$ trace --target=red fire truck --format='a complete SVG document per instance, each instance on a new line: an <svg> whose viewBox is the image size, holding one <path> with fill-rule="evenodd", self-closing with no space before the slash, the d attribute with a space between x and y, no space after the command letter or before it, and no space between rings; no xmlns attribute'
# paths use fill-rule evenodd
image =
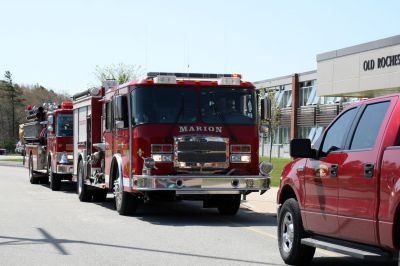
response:
<svg viewBox="0 0 400 266"><path fill-rule="evenodd" d="M60 190L62 180L71 180L73 171L73 125L72 102L63 102L60 107L53 104L46 104L43 106L29 110L27 118L28 122L24 124L25 155L25 165L29 170L29 179L32 184L40 182L50 182L50 188L53 190Z"/></svg>
<svg viewBox="0 0 400 266"><path fill-rule="evenodd" d="M239 209L241 196L256 191L264 192L269 189L269 173L272 169L268 163L259 164L258 145L258 125L256 93L253 84L241 80L241 75L220 74L168 73L149 73L144 80L134 81L118 86L105 86L74 95L74 175L77 180L77 190L80 201L105 200L108 191L113 191L117 210L122 216L135 213L138 203L154 199L168 200L177 199L203 201L205 207L216 207L221 214L235 214Z"/></svg>

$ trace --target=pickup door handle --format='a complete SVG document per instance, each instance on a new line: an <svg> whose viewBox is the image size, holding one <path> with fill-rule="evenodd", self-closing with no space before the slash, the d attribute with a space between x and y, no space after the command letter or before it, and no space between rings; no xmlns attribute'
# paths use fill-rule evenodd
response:
<svg viewBox="0 0 400 266"><path fill-rule="evenodd" d="M330 168L330 176L333 177L337 177L338 171L338 165L336 164L332 164Z"/></svg>
<svg viewBox="0 0 400 266"><path fill-rule="evenodd" d="M364 164L364 176L368 178L372 178L373 176L374 168L374 164L368 163L366 164Z"/></svg>

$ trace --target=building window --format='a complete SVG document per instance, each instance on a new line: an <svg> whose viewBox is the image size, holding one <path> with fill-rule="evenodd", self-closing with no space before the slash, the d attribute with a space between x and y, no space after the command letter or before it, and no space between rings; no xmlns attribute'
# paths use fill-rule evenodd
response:
<svg viewBox="0 0 400 266"><path fill-rule="evenodd" d="M289 144L290 142L290 128L288 127L282 127L280 128L279 129L279 144Z"/></svg>
<svg viewBox="0 0 400 266"><path fill-rule="evenodd" d="M276 104L277 107L282 108L291 107L292 99L291 83L286 85L282 85L274 87L269 87L264 90L269 93L270 92L274 93L274 97Z"/></svg>
<svg viewBox="0 0 400 266"><path fill-rule="evenodd" d="M313 128L314 127L299 127L298 130L298 137L301 138L309 138L310 133Z"/></svg>
<svg viewBox="0 0 400 266"><path fill-rule="evenodd" d="M292 99L292 91L286 90L282 93L283 95L282 100L279 106L281 108L291 107Z"/></svg>

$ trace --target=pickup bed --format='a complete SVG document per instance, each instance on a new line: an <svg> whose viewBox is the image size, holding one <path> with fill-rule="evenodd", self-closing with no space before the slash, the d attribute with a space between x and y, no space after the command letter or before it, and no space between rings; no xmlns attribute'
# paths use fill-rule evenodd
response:
<svg viewBox="0 0 400 266"><path fill-rule="evenodd" d="M277 200L279 205L278 216L278 239L280 252L285 263L293 265L307 263L313 258L316 247L328 249L361 258L373 256L389 256L396 259L399 252L400 240L400 131L400 93L357 102L344 110L327 128L316 143L312 147L309 139L293 139L290 144L291 154L295 159L283 169Z"/></svg>

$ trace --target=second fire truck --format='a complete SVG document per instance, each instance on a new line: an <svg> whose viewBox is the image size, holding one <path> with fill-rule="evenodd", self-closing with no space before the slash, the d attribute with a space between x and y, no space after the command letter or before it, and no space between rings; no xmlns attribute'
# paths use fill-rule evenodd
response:
<svg viewBox="0 0 400 266"><path fill-rule="evenodd" d="M253 85L249 82L242 81L240 75L220 74L156 73L148 73L147 78L117 86L106 86L73 95L74 105L74 176L77 181L78 196L81 201L104 201L109 191L114 191L116 208L122 216L135 213L138 203L154 199L163 200L179 199L203 201L205 207L216 207L221 214L234 214L238 211L242 195L258 191L264 192L269 189L269 173L271 169L268 164L262 163L259 167L258 141L258 125L256 93Z"/></svg>
<svg viewBox="0 0 400 266"><path fill-rule="evenodd" d="M31 183L36 183L41 182L50 183L51 190L59 190L61 185L61 180L71 180L73 169L73 127L72 102L64 102L59 106L52 104L46 104L37 108L29 107L27 111L27 121L23 126L23 136L25 143L24 159L25 165L29 170L29 179Z"/></svg>

